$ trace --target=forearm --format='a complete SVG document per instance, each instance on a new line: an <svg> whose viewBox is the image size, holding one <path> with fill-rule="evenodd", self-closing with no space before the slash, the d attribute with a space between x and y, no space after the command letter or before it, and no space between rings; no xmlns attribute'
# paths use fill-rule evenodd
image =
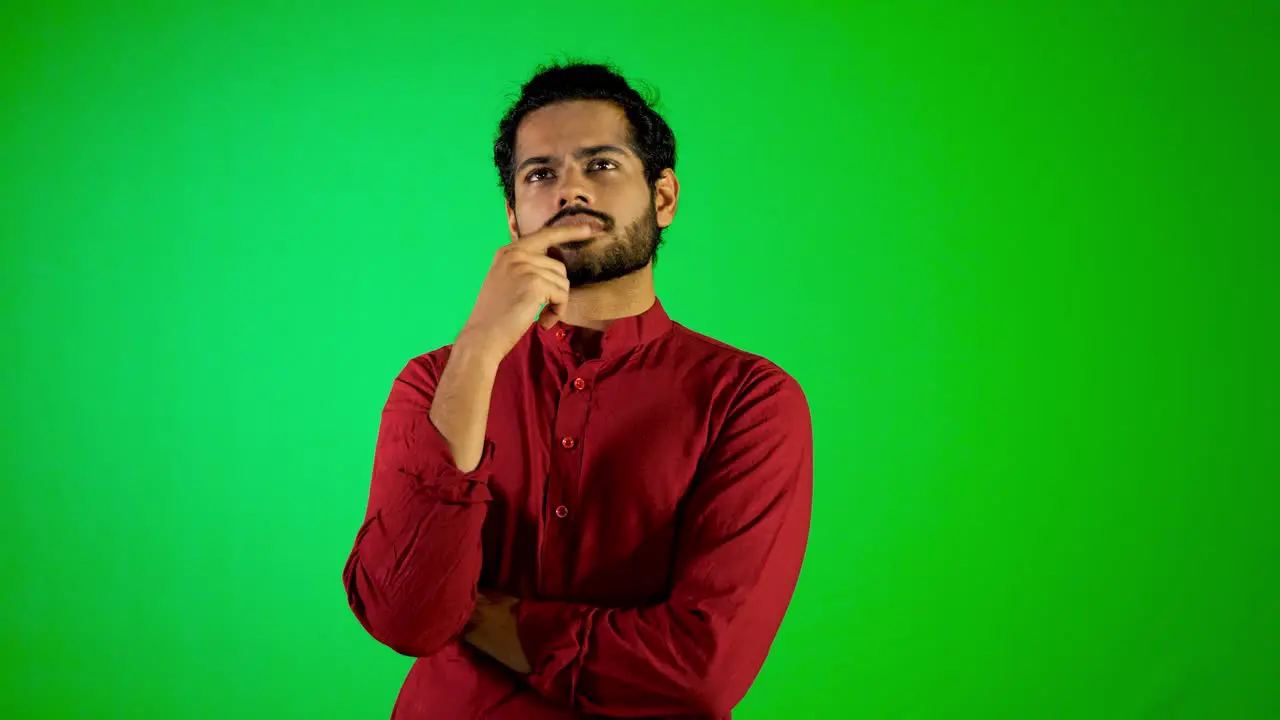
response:
<svg viewBox="0 0 1280 720"><path fill-rule="evenodd" d="M488 504L482 502L459 504L442 502L426 493L406 493L398 511L381 512L371 517L361 529L344 572L350 607L371 636L399 653L414 657L429 656L461 633L471 611L482 562L480 535Z"/></svg>
<svg viewBox="0 0 1280 720"><path fill-rule="evenodd" d="M367 512L343 572L352 611L374 638L403 654L419 657L429 655L460 634L470 614L482 563L481 531L491 496L487 485L492 446L486 443L483 427L478 437L479 449L466 459L466 471L456 466L452 448L469 430L469 424L487 414L472 407L482 394L486 403L493 380L474 370L482 366L463 352L447 362L456 369L449 384L438 381L447 371L436 357L411 361L397 378L382 415ZM430 417L438 413L453 439L445 436ZM437 396L445 407L434 413Z"/></svg>
<svg viewBox="0 0 1280 720"><path fill-rule="evenodd" d="M676 716L719 718L728 714L743 697L762 666L790 598L793 578L770 572L773 591L739 604L719 601L686 603L670 601L642 608L604 608L574 603L523 601L516 608L521 647L531 667L527 682L546 698L583 713L601 717Z"/></svg>
<svg viewBox="0 0 1280 720"><path fill-rule="evenodd" d="M455 464L462 472L470 472L476 468L481 459L494 383L500 358L479 340L463 333L453 347L449 359L441 377L430 412L430 420L448 443Z"/></svg>
<svg viewBox="0 0 1280 720"><path fill-rule="evenodd" d="M527 681L544 696L582 713L606 717L677 716L723 717L744 696L763 664L796 587L807 544L812 498L812 444L806 404L796 385L760 382L709 452L693 488L682 504L669 596L664 602L640 608L601 608L567 602L523 601L516 608L518 634L532 669Z"/></svg>

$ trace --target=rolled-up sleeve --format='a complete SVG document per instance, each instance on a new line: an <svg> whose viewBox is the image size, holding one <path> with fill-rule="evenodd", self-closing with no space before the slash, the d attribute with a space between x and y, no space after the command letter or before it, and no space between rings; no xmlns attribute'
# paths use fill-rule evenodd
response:
<svg viewBox="0 0 1280 720"><path fill-rule="evenodd" d="M361 624L375 639L402 654L415 657L429 656L462 632L473 608L482 560L481 531L490 497L488 484L495 445L486 437L481 462L472 472L463 472L456 467L447 443L428 417L437 383L448 352L414 358L397 375L382 412L375 452L367 509L343 571L349 605Z"/></svg>

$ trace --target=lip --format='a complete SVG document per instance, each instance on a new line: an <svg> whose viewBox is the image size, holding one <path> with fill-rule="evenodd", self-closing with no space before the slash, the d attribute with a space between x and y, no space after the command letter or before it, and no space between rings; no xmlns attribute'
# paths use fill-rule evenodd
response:
<svg viewBox="0 0 1280 720"><path fill-rule="evenodd" d="M573 215L561 219L553 224L555 226L580 225L585 225L590 227L597 232L605 230L603 222L593 217L584 215Z"/></svg>

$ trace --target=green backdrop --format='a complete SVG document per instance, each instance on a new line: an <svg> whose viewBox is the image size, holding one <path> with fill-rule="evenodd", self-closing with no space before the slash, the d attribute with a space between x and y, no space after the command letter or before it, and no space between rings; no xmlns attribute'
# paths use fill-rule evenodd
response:
<svg viewBox="0 0 1280 720"><path fill-rule="evenodd" d="M740 718L1280 718L1277 358L1276 3L1212 3L790 3L785 11L721 4L578 6L486 2L373 4L68 2L6 2L0 38L0 229L3 253L2 716L42 718L385 718L410 661L368 639L346 607L340 572L363 512L381 403L405 360L453 340L506 227L490 140L506 103L538 63L571 55L614 62L635 81L653 86L678 137L682 204L657 268L658 293L677 322L778 361L808 390L816 429L817 492L810 553L791 612Z"/></svg>

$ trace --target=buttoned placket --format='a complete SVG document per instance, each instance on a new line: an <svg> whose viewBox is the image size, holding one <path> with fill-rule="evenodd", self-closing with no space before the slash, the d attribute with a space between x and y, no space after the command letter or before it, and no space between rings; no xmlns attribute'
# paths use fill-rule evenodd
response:
<svg viewBox="0 0 1280 720"><path fill-rule="evenodd" d="M599 359L587 362L571 348L572 334L558 327L553 334L557 352L568 370L566 378L560 388L551 441L549 475L547 479L543 522L544 536L541 546L539 592L547 598L566 597L570 592L571 573L577 548L574 540L575 517L583 511L577 504L580 488L586 423L597 372L601 364Z"/></svg>

